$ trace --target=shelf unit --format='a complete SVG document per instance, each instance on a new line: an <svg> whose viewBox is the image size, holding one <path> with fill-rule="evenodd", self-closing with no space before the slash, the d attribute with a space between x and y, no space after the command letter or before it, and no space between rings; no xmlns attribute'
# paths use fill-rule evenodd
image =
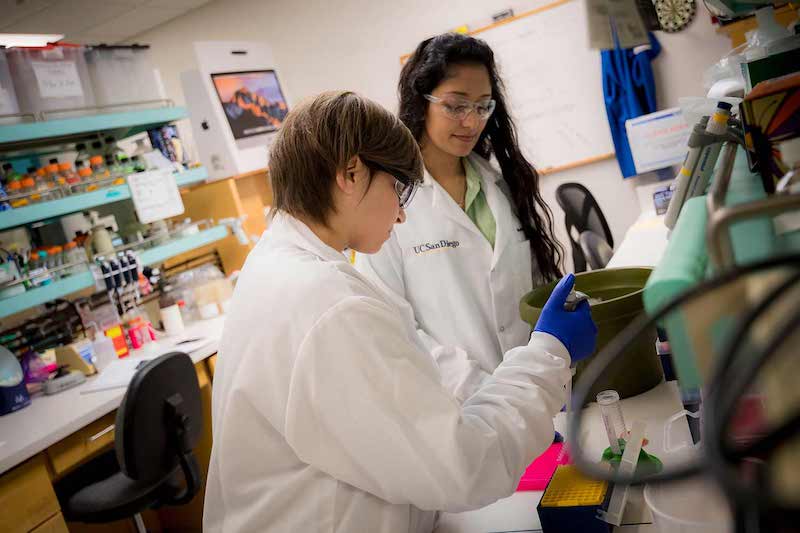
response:
<svg viewBox="0 0 800 533"><path fill-rule="evenodd" d="M35 204L6 211L0 212L0 231L44 219L87 210L94 207L132 198L128 185L119 185L86 193L82 193L55 200ZM200 183L206 180L208 176L207 170L203 167L198 167L176 174L176 181L179 187Z"/></svg>
<svg viewBox="0 0 800 533"><path fill-rule="evenodd" d="M162 245L143 250L138 255L141 263L145 266L157 264L184 253L215 242L228 236L229 232L227 226L220 225L205 230L201 230L196 234L172 240Z"/></svg>
<svg viewBox="0 0 800 533"><path fill-rule="evenodd" d="M25 122L0 126L0 153L23 150L30 153L44 146L79 141L86 138L89 133L100 132L113 135L118 139L125 138L157 126L169 123L189 117L185 107L168 106L158 108L119 112L93 114L71 118L66 118L35 122Z"/></svg>
<svg viewBox="0 0 800 533"><path fill-rule="evenodd" d="M95 285L94 275L89 271L65 277L46 285L28 290L21 294L0 300L0 319L36 306L89 288ZM160 263L186 252L215 242L227 237L229 233L227 226L221 225L200 231L196 234L171 240L164 244L140 251L138 256L142 264L146 266Z"/></svg>
<svg viewBox="0 0 800 533"><path fill-rule="evenodd" d="M69 276L55 281L50 284L28 290L21 294L0 300L0 318L4 318L25 310L85 289L94 286L94 278L90 270L86 272Z"/></svg>
<svg viewBox="0 0 800 533"><path fill-rule="evenodd" d="M118 140L188 117L187 109L162 102L150 102L118 110L106 109L95 109L96 113L42 121L0 125L0 158L13 159L42 156L59 151L74 144L97 136L112 135ZM41 220L57 217L132 198L128 185L120 185L0 212L0 232ZM78 292L92 289L96 284L91 270L60 279L17 295L0 299L0 319ZM154 265L198 248L213 244L229 236L227 226L215 226L190 236L173 239L161 245L142 250L138 255L143 265ZM209 175L205 168L199 167L175 174L179 188L205 182Z"/></svg>

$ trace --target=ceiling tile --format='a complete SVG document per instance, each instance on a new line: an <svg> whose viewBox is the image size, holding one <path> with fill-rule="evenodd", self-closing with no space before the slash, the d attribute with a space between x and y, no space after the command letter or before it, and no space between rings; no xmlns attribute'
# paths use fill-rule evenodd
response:
<svg viewBox="0 0 800 533"><path fill-rule="evenodd" d="M104 1L92 0L60 0L54 4L16 23L5 30L12 29L17 32L24 33L62 33L68 35L81 34L90 28L98 27L110 20L117 20L121 16L133 9L128 5L108 3Z"/></svg>
<svg viewBox="0 0 800 533"><path fill-rule="evenodd" d="M56 0L25 0L21 2L18 0L0 0L0 12L2 16L0 19L0 29L5 29L12 26L26 17L34 14L52 4L56 3Z"/></svg>
<svg viewBox="0 0 800 533"><path fill-rule="evenodd" d="M169 0L169 8L179 8L194 9L210 2L212 0ZM164 4L164 0L147 0L144 7L162 7Z"/></svg>
<svg viewBox="0 0 800 533"><path fill-rule="evenodd" d="M99 33L90 35L84 34L69 35L69 42L80 44L115 44L123 41L126 37L126 35L116 35Z"/></svg>
<svg viewBox="0 0 800 533"><path fill-rule="evenodd" d="M136 35L170 20L186 12L186 9L176 8L153 8L139 7L121 16L81 33L87 37L114 35L124 36L122 39Z"/></svg>

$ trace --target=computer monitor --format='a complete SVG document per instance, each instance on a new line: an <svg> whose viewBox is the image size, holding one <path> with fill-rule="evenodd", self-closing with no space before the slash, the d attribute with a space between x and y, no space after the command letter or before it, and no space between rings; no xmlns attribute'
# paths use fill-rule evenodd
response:
<svg viewBox="0 0 800 533"><path fill-rule="evenodd" d="M216 73L211 74L211 78L233 136L239 146L241 140L277 131L289 111L275 71L270 69L253 71Z"/></svg>
<svg viewBox="0 0 800 533"><path fill-rule="evenodd" d="M211 180L239 175L268 167L269 148L288 113L288 104L292 101L290 88L279 82L280 67L273 61L271 49L266 43L243 41L203 41L193 43L197 67L180 73L185 101L190 115L193 141L201 162L208 170Z"/></svg>

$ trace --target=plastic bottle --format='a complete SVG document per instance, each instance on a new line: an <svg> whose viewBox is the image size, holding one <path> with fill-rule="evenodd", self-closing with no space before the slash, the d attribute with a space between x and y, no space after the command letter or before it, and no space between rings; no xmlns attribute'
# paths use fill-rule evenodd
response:
<svg viewBox="0 0 800 533"><path fill-rule="evenodd" d="M64 264L63 253L63 247L56 245L47 249L47 268L52 272L54 279L61 276L60 267Z"/></svg>
<svg viewBox="0 0 800 533"><path fill-rule="evenodd" d="M103 146L102 142L98 140L99 141L94 141L91 145L91 149L89 150L90 156L91 157L98 155L102 156L104 155Z"/></svg>
<svg viewBox="0 0 800 533"><path fill-rule="evenodd" d="M124 168L120 161L116 160L113 156L108 156L108 154L105 158L105 164L109 169L112 180L111 185L122 185L126 183L125 180Z"/></svg>
<svg viewBox="0 0 800 533"><path fill-rule="evenodd" d="M28 203L35 203L41 201L42 196L37 190L36 182L33 175L29 174L25 174L20 181L21 187L21 193L27 195Z"/></svg>
<svg viewBox="0 0 800 533"><path fill-rule="evenodd" d="M131 158L131 165L132 163L134 173L138 172L142 172L146 170L146 167L142 159L139 155L133 155Z"/></svg>
<svg viewBox="0 0 800 533"><path fill-rule="evenodd" d="M12 180L17 179L21 177L13 168L12 163L4 163L2 169L3 167L3 175L6 182L7 183Z"/></svg>
<svg viewBox="0 0 800 533"><path fill-rule="evenodd" d="M78 189L82 191L86 190L86 186L91 183L92 179L93 172L91 168L87 163L83 161L79 161L77 170L80 182L79 183Z"/></svg>
<svg viewBox="0 0 800 533"><path fill-rule="evenodd" d="M29 203L27 198L22 196L22 185L19 179L12 179L7 183L6 190L10 207L17 208L25 206Z"/></svg>
<svg viewBox="0 0 800 533"><path fill-rule="evenodd" d="M90 182L86 187L86 191L96 190L100 186L100 182L109 178L110 177L110 173L104 162L102 155L95 155L90 158L90 162L92 174Z"/></svg>
<svg viewBox="0 0 800 533"><path fill-rule="evenodd" d="M107 136L105 139L105 147L103 156L110 157L115 161L117 161L123 156L128 156L124 151L120 149L116 142L116 138L112 136Z"/></svg>
<svg viewBox="0 0 800 533"><path fill-rule="evenodd" d="M60 177L65 181L65 185L69 187L78 183L80 179L77 173L73 168L72 164L68 162L64 162L59 164L59 173Z"/></svg>
<svg viewBox="0 0 800 533"><path fill-rule="evenodd" d="M59 187L66 184L65 178L64 180L59 173L59 166L57 158L53 158L49 160L49 164L45 168L45 176L48 181L53 183Z"/></svg>
<svg viewBox="0 0 800 533"><path fill-rule="evenodd" d="M85 270L86 256L84 249L79 247L75 241L70 241L64 245L63 249L64 259L64 263L70 267L64 271L68 274L74 274L82 272Z"/></svg>
<svg viewBox="0 0 800 533"><path fill-rule="evenodd" d="M123 176L126 176L135 172L135 166L131 160L127 155L121 155L118 160L121 171Z"/></svg>
<svg viewBox="0 0 800 533"><path fill-rule="evenodd" d="M76 143L75 149L77 153L75 158L76 166L78 161L85 161L90 158L90 154L85 143Z"/></svg>
<svg viewBox="0 0 800 533"><path fill-rule="evenodd" d="M52 278L49 273L46 266L47 252L43 251L32 252L29 259L27 272L30 287L37 287L50 284L52 282Z"/></svg>
<svg viewBox="0 0 800 533"><path fill-rule="evenodd" d="M19 179L21 185L22 193L27 194L33 193L37 190L37 186L35 178L36 167L28 167L28 173L23 176Z"/></svg>

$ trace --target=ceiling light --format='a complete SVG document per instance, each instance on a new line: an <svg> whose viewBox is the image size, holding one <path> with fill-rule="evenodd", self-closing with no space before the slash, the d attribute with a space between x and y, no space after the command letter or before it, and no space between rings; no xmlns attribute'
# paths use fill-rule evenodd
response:
<svg viewBox="0 0 800 533"><path fill-rule="evenodd" d="M57 42L63 38L64 34L26 34L4 33L0 33L0 45L8 47L16 46L19 47L34 47L43 46L49 43Z"/></svg>

